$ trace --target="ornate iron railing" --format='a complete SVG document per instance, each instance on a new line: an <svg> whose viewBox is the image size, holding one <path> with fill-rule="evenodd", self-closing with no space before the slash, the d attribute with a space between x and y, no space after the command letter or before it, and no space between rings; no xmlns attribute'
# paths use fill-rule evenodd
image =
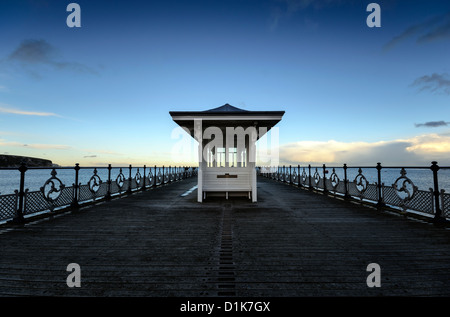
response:
<svg viewBox="0 0 450 317"><path fill-rule="evenodd" d="M436 162L432 162L431 166L427 167L397 167L393 166L384 167L378 162L376 166L362 167L350 167L345 164L341 167L327 167L324 163L322 167L302 166L292 166L258 167L258 173L263 176L306 189L318 191L337 197L349 199L356 199L361 202L366 202L374 204L378 207L388 207L396 209L403 213L414 213L433 218L437 221L450 220L450 193L446 193L444 189L439 189L438 170L450 170L450 167L439 167ZM419 189L408 175L407 170L429 170L429 190ZM382 171L389 170L400 171L395 178L389 184L385 184ZM368 181L365 172L372 169L373 182ZM353 170L354 177L349 177L349 169Z"/></svg>
<svg viewBox="0 0 450 317"><path fill-rule="evenodd" d="M137 191L147 190L151 188L172 183L190 177L197 175L198 171L196 167L145 167L134 168L130 165L125 168L114 168L110 165L106 167L80 167L78 163L73 167L37 168L29 168L23 164L17 169L20 173L20 182L19 189L15 190L13 194L0 195L0 222L23 222L28 216L44 213L51 213L57 210L69 208L78 208L83 205L101 200L110 199L117 196L125 196ZM49 177L38 190L31 191L25 187L26 175L28 170L49 170ZM65 184L57 173L62 170L74 170L72 185ZM83 183L79 180L81 170L92 170L89 180ZM99 174L99 170L106 170L102 178ZM14 168L0 168L0 170L14 170Z"/></svg>

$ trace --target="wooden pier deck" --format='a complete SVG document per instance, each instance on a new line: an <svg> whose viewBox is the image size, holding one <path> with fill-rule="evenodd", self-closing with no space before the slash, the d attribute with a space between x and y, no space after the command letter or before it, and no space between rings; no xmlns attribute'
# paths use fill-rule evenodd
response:
<svg viewBox="0 0 450 317"><path fill-rule="evenodd" d="M196 202L196 190L185 196L181 195L196 185L196 177L169 185L84 208L76 212L68 213L10 229L2 229L0 236L0 296L85 296L214 297L218 296L233 297L374 296L450 296L450 229L342 201L262 178L258 178L258 203L253 203L244 199L210 199L201 204ZM78 263L81 269L81 287L68 287L65 280L69 274L66 270L68 263ZM381 269L381 287L368 287L366 281L369 274L366 270L368 263L378 263Z"/></svg>

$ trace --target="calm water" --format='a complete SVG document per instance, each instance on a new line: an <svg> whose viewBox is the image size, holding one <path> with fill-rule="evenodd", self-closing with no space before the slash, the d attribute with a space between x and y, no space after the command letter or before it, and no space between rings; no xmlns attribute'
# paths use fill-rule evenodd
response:
<svg viewBox="0 0 450 317"><path fill-rule="evenodd" d="M19 189L20 181L20 173L16 170L0 170L0 195L15 193L14 190ZM42 169L32 170L26 171L25 186L30 191L38 191L50 177L51 169ZM419 189L426 190L433 187L432 171L428 168L423 169L406 169L407 172L406 176L410 178ZM75 181L75 171L72 169L56 169L58 178L67 186L72 186ZM382 170L382 182L386 185L391 186L400 175L400 169L389 169L387 168ZM438 171L439 189L445 189L446 192L450 192L450 169L442 169ZM81 169L79 172L79 183L86 185L93 174L93 168L88 169ZM377 172L374 167L369 169L363 169L363 174L370 183L377 182ZM97 168L97 173L104 183L108 180L108 170L105 168ZM347 172L349 180L353 181L358 173L358 168L349 168ZM119 173L119 168L113 168L111 172L111 179L115 180ZM342 181L344 176L343 168L338 168L336 173ZM123 174L128 180L129 174L129 168L123 168ZM132 168L132 177L134 178L138 168ZM332 170L328 169L327 179L331 176ZM143 176L143 168L139 168L139 173ZM318 172L322 176L322 168L318 168ZM316 168L312 168L312 174L314 174ZM150 168L146 168L147 175ZM154 173L154 167L150 170Z"/></svg>

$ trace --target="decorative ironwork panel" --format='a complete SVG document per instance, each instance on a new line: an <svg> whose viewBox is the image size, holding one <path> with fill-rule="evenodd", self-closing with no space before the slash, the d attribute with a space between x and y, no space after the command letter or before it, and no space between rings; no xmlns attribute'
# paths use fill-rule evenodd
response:
<svg viewBox="0 0 450 317"><path fill-rule="evenodd" d="M97 171L98 170L94 169L93 175L88 182L88 187L94 196L97 196L97 192L98 192L102 183L102 182L101 178L97 175Z"/></svg>
<svg viewBox="0 0 450 317"><path fill-rule="evenodd" d="M121 190L116 181L112 181L111 184L111 195L113 195L117 194L121 192Z"/></svg>
<svg viewBox="0 0 450 317"><path fill-rule="evenodd" d="M131 179L131 190L135 190L138 186L138 184L136 180L137 179L132 178L134 179Z"/></svg>
<svg viewBox="0 0 450 317"><path fill-rule="evenodd" d="M442 216L448 218L450 218L450 195L449 193L445 193L444 190L441 190L441 195L440 193L441 198L442 212Z"/></svg>
<svg viewBox="0 0 450 317"><path fill-rule="evenodd" d="M366 189L363 194L363 198L368 200L377 201L378 201L378 193L377 184L368 184Z"/></svg>
<svg viewBox="0 0 450 317"><path fill-rule="evenodd" d="M383 189L383 199L384 203L395 206L400 206L401 204L401 200L397 194L395 189L392 187L383 185L382 187Z"/></svg>
<svg viewBox="0 0 450 317"><path fill-rule="evenodd" d="M14 193L16 194L12 194L4 195L0 196L0 220L4 220L15 217L17 208L18 208L18 192Z"/></svg>
<svg viewBox="0 0 450 317"><path fill-rule="evenodd" d="M331 180L327 178L324 179L326 189L329 190L333 190L333 188Z"/></svg>
<svg viewBox="0 0 450 317"><path fill-rule="evenodd" d="M300 184L304 186L308 186L309 184L309 177L306 172L305 168L303 168L302 172L299 178Z"/></svg>
<svg viewBox="0 0 450 317"><path fill-rule="evenodd" d="M118 192L119 192L124 189L122 189L124 185L127 181L122 171L122 169L121 167L118 175L115 181L115 183L118 188Z"/></svg>
<svg viewBox="0 0 450 317"><path fill-rule="evenodd" d="M383 186L383 199L386 204L403 208L404 210L409 209L431 214L434 214L433 205L433 195L432 190L428 191L417 190L413 198L405 202L399 197L395 188L391 187Z"/></svg>
<svg viewBox="0 0 450 317"><path fill-rule="evenodd" d="M353 188L359 193L355 195L360 197L363 196L363 195L367 188L369 184L369 183L366 178L362 173L362 169L360 168L359 167L358 173L353 182L353 183L355 187Z"/></svg>
<svg viewBox="0 0 450 317"><path fill-rule="evenodd" d="M321 178L319 173L317 169L318 168L316 168L314 173L312 177L313 182L312 185L317 188L322 188L323 188L323 184L322 187L320 185Z"/></svg>
<svg viewBox="0 0 450 317"><path fill-rule="evenodd" d="M335 189L335 193L344 194L345 194L345 185L343 181L340 181L336 187Z"/></svg>
<svg viewBox="0 0 450 317"><path fill-rule="evenodd" d="M52 177L48 179L40 189L43 195L44 199L52 204L58 199L61 194L61 193L65 186L61 181L60 179L56 177L57 173L55 169L53 169L51 173Z"/></svg>
<svg viewBox="0 0 450 317"><path fill-rule="evenodd" d="M48 210L52 211L56 208L69 206L73 200L73 187L64 187L60 192L57 198L49 200L47 200L41 191L27 192L25 196L24 205L24 213L25 215L34 213Z"/></svg>
<svg viewBox="0 0 450 317"><path fill-rule="evenodd" d="M401 176L397 178L393 185L392 186L396 192L401 201L401 207L405 207L405 209L409 201L411 201L416 193L418 189L414 184L406 175L407 174L404 168L402 168L400 172Z"/></svg>
<svg viewBox="0 0 450 317"><path fill-rule="evenodd" d="M152 171L150 171L147 177L146 185L149 186L153 186L155 179L154 175L153 175Z"/></svg>
<svg viewBox="0 0 450 317"><path fill-rule="evenodd" d="M80 185L79 190L79 195L78 200L79 202L83 202L87 201L92 200L96 197L91 190L90 191L89 185Z"/></svg>
<svg viewBox="0 0 450 317"><path fill-rule="evenodd" d="M410 209L426 213L433 214L435 213L433 209L433 194L432 190L428 191L418 190L417 191L411 200L408 201L406 205L407 208Z"/></svg>
<svg viewBox="0 0 450 317"><path fill-rule="evenodd" d="M142 176L139 171L139 168L138 168L135 176L134 181L136 185L136 187L135 188L143 186L141 185L142 181Z"/></svg>
<svg viewBox="0 0 450 317"><path fill-rule="evenodd" d="M156 185L160 185L162 182L162 175L161 168L159 168L158 173L156 177Z"/></svg>
<svg viewBox="0 0 450 317"><path fill-rule="evenodd" d="M299 176L296 170L294 170L292 174L292 181L294 184L298 184L299 182Z"/></svg>
<svg viewBox="0 0 450 317"><path fill-rule="evenodd" d="M361 194L356 185L358 185L354 182L350 181L348 184L348 194L351 196L361 197Z"/></svg>
<svg viewBox="0 0 450 317"><path fill-rule="evenodd" d="M122 189L121 187L121 192L125 192L128 191L129 187L130 189L130 183L128 179L127 178L123 184Z"/></svg>
<svg viewBox="0 0 450 317"><path fill-rule="evenodd" d="M95 195L96 198L102 198L106 196L108 189L108 185L105 181L104 183L101 183L99 188Z"/></svg>
<svg viewBox="0 0 450 317"><path fill-rule="evenodd" d="M330 177L329 182L327 182L327 188L328 188L335 193L337 192L337 189L340 183L340 180L338 176L335 171L335 168L333 168L332 173Z"/></svg>

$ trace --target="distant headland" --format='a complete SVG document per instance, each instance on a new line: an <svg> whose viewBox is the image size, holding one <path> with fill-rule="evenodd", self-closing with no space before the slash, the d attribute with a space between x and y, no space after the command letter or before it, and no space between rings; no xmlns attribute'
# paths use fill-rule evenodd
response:
<svg viewBox="0 0 450 317"><path fill-rule="evenodd" d="M21 156L11 155L6 155L0 154L0 167L6 167L10 168L19 167L23 161L28 167L53 167L58 165L54 164L53 164L51 160L44 159L38 158Z"/></svg>

